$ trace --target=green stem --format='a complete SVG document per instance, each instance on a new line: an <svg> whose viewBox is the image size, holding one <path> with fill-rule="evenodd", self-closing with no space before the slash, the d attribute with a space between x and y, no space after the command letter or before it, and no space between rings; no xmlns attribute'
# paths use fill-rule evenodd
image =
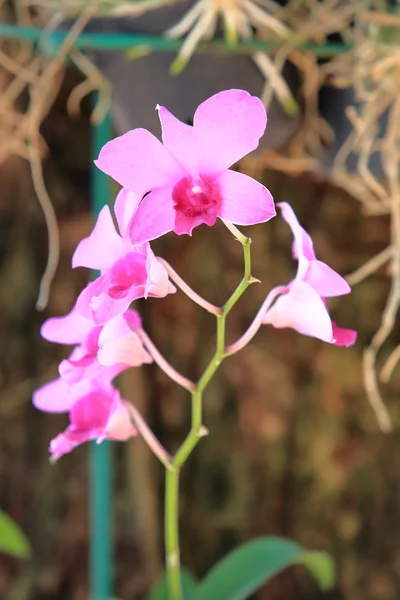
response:
<svg viewBox="0 0 400 600"><path fill-rule="evenodd" d="M178 524L179 520L179 516L178 512L179 508L178 498L179 490L179 469L174 471L166 470L165 510L165 539L166 561L167 584L169 593L170 600L183 600L181 583L180 562L179 533Z"/></svg>
<svg viewBox="0 0 400 600"><path fill-rule="evenodd" d="M243 246L244 260L244 275L239 285L222 308L220 314L216 315L217 323L216 350L210 362L192 392L191 419L191 430L175 454L171 462L172 469L166 471L165 514L165 539L167 582L169 593L169 600L183 600L181 580L179 537L179 480L180 470L202 437L208 433L202 424L202 399L204 391L220 365L224 358L225 346L226 319L228 314L252 282L251 271L251 258L250 249L251 239L243 235L232 224L225 224Z"/></svg>

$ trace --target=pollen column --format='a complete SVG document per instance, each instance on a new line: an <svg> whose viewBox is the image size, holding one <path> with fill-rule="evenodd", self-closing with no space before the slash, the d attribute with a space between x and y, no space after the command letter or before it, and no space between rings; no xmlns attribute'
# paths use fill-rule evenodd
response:
<svg viewBox="0 0 400 600"><path fill-rule="evenodd" d="M110 442L105 441L100 444L92 442L90 448L90 600L105 600L112 595L113 539L112 530L113 513L112 508L112 447ZM109 203L112 191L112 180L103 173L92 164L91 188L92 212L95 219L104 205ZM108 113L102 122L92 126L92 160L96 159L102 146L111 139L111 120ZM92 272L93 279L97 276L97 272Z"/></svg>

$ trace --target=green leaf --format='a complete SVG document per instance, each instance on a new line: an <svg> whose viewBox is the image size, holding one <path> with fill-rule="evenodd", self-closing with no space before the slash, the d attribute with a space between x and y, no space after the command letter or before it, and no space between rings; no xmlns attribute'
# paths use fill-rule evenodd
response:
<svg viewBox="0 0 400 600"><path fill-rule="evenodd" d="M29 542L16 523L7 514L0 510L0 552L18 558L26 558L30 556L31 551Z"/></svg>
<svg viewBox="0 0 400 600"><path fill-rule="evenodd" d="M182 570L181 575L182 579L182 583L183 595L184 600L193 600L195 595L195 591L198 585L196 580L191 573L185 570ZM165 572L152 589L149 594L147 600L170 600L168 595L167 582Z"/></svg>
<svg viewBox="0 0 400 600"><path fill-rule="evenodd" d="M244 600L274 576L291 565L302 564L308 568L323 590L329 589L333 585L334 577L334 571L331 558L325 553L316 551L307 551L293 541L276 537L266 537L251 541L234 550L214 567L197 588L194 600Z"/></svg>
<svg viewBox="0 0 400 600"><path fill-rule="evenodd" d="M304 565L310 572L316 580L321 590L326 591L334 588L336 576L334 564L330 555L323 551L318 551L313 550L309 551L304 551L300 557L296 561L297 564Z"/></svg>

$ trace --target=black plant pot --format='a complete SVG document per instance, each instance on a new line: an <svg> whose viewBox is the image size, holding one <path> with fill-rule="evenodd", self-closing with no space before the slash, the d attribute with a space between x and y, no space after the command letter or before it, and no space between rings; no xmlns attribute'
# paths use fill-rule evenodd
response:
<svg viewBox="0 0 400 600"><path fill-rule="evenodd" d="M113 91L112 113L117 132L122 133L136 127L144 127L159 137L160 129L155 106L159 104L166 106L172 113L184 122L190 122L198 105L208 97L225 89L235 88L244 89L255 95L261 96L264 79L250 57L237 54L198 54L193 56L185 70L178 76L171 76L168 71L174 57L173 53L156 51L146 56L131 60L127 59L123 52L111 51L93 51L89 55L111 83ZM90 31L102 31L159 35L178 20L191 4L179 4L150 12L136 19L94 19L90 25ZM282 147L296 132L300 123L300 118L295 119L288 116L275 99L269 110L269 121L267 133L261 141L260 148ZM284 74L292 91L295 95L299 85L296 70L288 64Z"/></svg>
<svg viewBox="0 0 400 600"><path fill-rule="evenodd" d="M337 88L330 86L325 86L320 90L319 103L319 110L322 117L329 123L335 134L335 138L332 144L327 150L322 159L322 168L325 173L329 173L332 169L336 157L338 152L352 131L352 125L346 114L347 108L354 107L358 111L360 104L356 98L354 89L352 87L346 88ZM375 152L370 158L368 165L370 171L375 177L380 178L383 176L382 166L379 153ZM358 154L351 153L348 157L345 163L346 171L351 172L357 171ZM386 128L387 120L387 114L383 114L378 121L378 136L382 137Z"/></svg>

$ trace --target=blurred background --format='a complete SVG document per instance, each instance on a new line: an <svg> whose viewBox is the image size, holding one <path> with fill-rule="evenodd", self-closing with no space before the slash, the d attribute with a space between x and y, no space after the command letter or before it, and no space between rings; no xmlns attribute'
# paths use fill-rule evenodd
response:
<svg viewBox="0 0 400 600"><path fill-rule="evenodd" d="M66 426L66 416L41 413L31 406L32 390L57 376L57 366L69 350L43 341L38 331L45 318L67 313L87 281L87 271L71 269L71 256L79 240L90 232L94 216L90 198L92 128L110 109L116 134L135 126L146 126L158 134L154 106L159 101L188 123L197 104L219 89L239 86L263 97L269 109L269 128L260 152L236 167L264 182L277 200L291 203L304 227L312 235L318 256L354 284L353 293L329 304L335 322L358 331L358 342L353 348L338 348L287 330L262 329L249 347L225 362L205 394L205 424L211 433L198 447L183 470L181 508L182 557L184 565L201 577L217 559L243 540L269 533L291 537L307 547L325 549L334 556L338 570L337 588L325 597L301 570L283 574L257 594L256 600L342 600L394 600L400 597L400 549L399 372L394 368L400 333L397 324L399 260L398 189L399 84L398 48L400 20L396 5L362 5L356 2L292 0L286 5L264 2L261 9L275 20L269 28L250 22L251 43L271 44L268 56L257 45L239 54L196 54L177 78L167 73L177 51L155 52L143 42L129 51L80 50L73 38L69 47L48 33L72 28L118 35L129 33L160 35L183 16L190 5L184 4L149 12L135 3L120 3L6 2L0 3L0 130L0 507L20 525L32 545L32 557L24 561L0 556L0 598L6 600L86 600L88 596L89 510L89 452L83 446L51 466L47 442ZM116 595L127 600L141 600L162 567L163 470L140 439L112 446ZM193 237L168 235L153 246L195 290L215 304L222 304L242 277L242 251L221 224L195 229ZM146 330L168 360L191 379L199 376L213 351L214 321L179 293L166 299L137 302ZM252 239L253 274L263 282L250 288L228 319L228 342L242 334L271 286L287 283L295 272L289 227L278 217L267 224L245 229ZM120 376L121 389L140 409L163 444L173 453L189 429L189 397L152 364ZM48 199L54 208L59 235L60 258L44 310L37 311L36 302L49 251L49 233L40 204L49 214ZM7 25L42 29L40 39L12 40ZM392 432L382 432L373 408L383 400L392 418ZM93 116L93 90L100 99ZM387 319L377 341L383 313ZM383 365L384 385L377 381ZM241 26L238 37L249 37Z"/></svg>

